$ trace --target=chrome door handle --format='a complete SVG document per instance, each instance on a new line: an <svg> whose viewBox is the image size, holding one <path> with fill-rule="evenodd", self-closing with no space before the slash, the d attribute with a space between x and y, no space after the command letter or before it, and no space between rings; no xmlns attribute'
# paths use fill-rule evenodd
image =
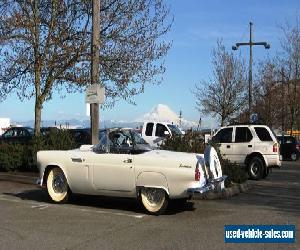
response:
<svg viewBox="0 0 300 250"><path fill-rule="evenodd" d="M85 160L83 159L79 157L80 158L76 157L74 157L70 159L74 162L82 162Z"/></svg>
<svg viewBox="0 0 300 250"><path fill-rule="evenodd" d="M122 161L125 163L132 163L132 159L128 159L126 160Z"/></svg>

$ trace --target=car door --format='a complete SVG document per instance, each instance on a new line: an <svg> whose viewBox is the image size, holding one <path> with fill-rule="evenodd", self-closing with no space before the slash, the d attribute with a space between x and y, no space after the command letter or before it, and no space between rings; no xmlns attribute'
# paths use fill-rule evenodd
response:
<svg viewBox="0 0 300 250"><path fill-rule="evenodd" d="M167 134L171 136L170 132L166 126L166 125L159 123L157 123L155 127L154 136L154 138L153 143L158 146L161 145L161 144L163 141L167 136ZM166 131L167 133L166 135Z"/></svg>
<svg viewBox="0 0 300 250"><path fill-rule="evenodd" d="M232 127L228 127L226 128L221 128L213 138L212 141L216 143L220 144L220 151L223 157L229 160L231 160L232 154L232 146L233 144L232 139L233 133L233 129Z"/></svg>
<svg viewBox="0 0 300 250"><path fill-rule="evenodd" d="M10 143L15 144L13 143L18 143L18 135L17 137L18 132L18 128L12 128L8 130L3 134L3 141L6 143Z"/></svg>
<svg viewBox="0 0 300 250"><path fill-rule="evenodd" d="M114 133L113 136L118 140L110 139L106 138L107 142L107 147L96 150L90 154L87 154L88 158L85 160L87 165L92 166L92 185L98 190L119 192L117 193L131 192L135 190L135 183L134 160L134 156L130 152L130 145L127 144L127 139L121 137L120 133ZM101 145L103 139L101 136L99 145ZM124 145L115 143L124 141Z"/></svg>
<svg viewBox="0 0 300 250"><path fill-rule="evenodd" d="M12 142L12 139L15 133L14 128L12 128L8 130L2 135L2 138L1 138L4 143L8 143Z"/></svg>
<svg viewBox="0 0 300 250"><path fill-rule="evenodd" d="M17 141L22 144L26 144L30 141L31 137L30 133L29 132L26 128L18 128L17 137Z"/></svg>
<svg viewBox="0 0 300 250"><path fill-rule="evenodd" d="M154 141L155 138L154 133L154 123L152 122L148 122L145 126L145 128L143 132L143 137L146 141L148 143L152 146L155 146L153 141Z"/></svg>
<svg viewBox="0 0 300 250"><path fill-rule="evenodd" d="M244 164L247 155L253 152L254 150L253 136L251 130L246 126L241 127L239 126L235 128L234 138L234 142L232 145L232 157L231 155L232 162L235 162L240 164Z"/></svg>

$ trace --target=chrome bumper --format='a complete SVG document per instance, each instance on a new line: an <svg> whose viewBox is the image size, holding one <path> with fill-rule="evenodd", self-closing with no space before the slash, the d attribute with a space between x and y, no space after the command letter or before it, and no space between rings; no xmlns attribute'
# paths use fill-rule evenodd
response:
<svg viewBox="0 0 300 250"><path fill-rule="evenodd" d="M221 183L224 182L227 177L228 176L224 176L214 179L209 179L206 185L205 185L201 187L193 188L189 188L187 191L188 194L192 195L196 193L204 194L205 193L209 191L213 191L220 187Z"/></svg>

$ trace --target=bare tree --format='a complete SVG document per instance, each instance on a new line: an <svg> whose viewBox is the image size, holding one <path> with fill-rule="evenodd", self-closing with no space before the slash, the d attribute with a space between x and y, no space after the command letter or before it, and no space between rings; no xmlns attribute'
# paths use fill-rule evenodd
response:
<svg viewBox="0 0 300 250"><path fill-rule="evenodd" d="M300 112L300 49L300 20L298 16L296 19L296 23L293 27L288 23L282 26L281 29L283 33L283 37L281 40L281 45L283 53L280 56L280 64L283 70L283 80L285 83L287 111L289 126L292 131L295 126L297 122L298 123L297 119Z"/></svg>
<svg viewBox="0 0 300 250"><path fill-rule="evenodd" d="M3 99L9 94L15 91L21 100L35 97L35 130L37 135L40 131L41 112L44 102L52 98L54 91L61 93L67 93L83 90L90 81L90 64L91 0L2 0L0 4L0 98ZM146 83L160 81L159 76L164 72L163 59L170 47L170 43L164 41L160 38L169 31L172 22L169 18L169 10L162 0L101 0L101 27L100 36L101 42L100 61L101 83L105 86L107 99L106 106L112 106L118 98L131 101L131 97L143 91Z"/></svg>
<svg viewBox="0 0 300 250"><path fill-rule="evenodd" d="M265 124L272 127L275 126L279 127L281 125L284 106L284 104L278 100L282 100L282 86L281 84L278 64L273 60L267 60L259 63L256 83L254 89L254 112L258 114L259 120Z"/></svg>
<svg viewBox="0 0 300 250"><path fill-rule="evenodd" d="M244 108L246 104L245 87L244 67L242 62L233 56L233 54L226 51L225 46L218 40L216 48L213 49L212 54L213 77L207 81L203 80L201 82L196 88L194 92L196 97L196 105L198 110L204 114L210 114L219 118L222 126L240 113Z"/></svg>

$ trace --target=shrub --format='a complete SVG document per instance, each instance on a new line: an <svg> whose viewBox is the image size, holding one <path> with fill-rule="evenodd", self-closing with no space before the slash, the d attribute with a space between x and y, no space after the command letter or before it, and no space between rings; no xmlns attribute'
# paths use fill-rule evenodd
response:
<svg viewBox="0 0 300 250"><path fill-rule="evenodd" d="M170 137L163 141L162 146L161 144L160 149L173 151L182 152L200 153L204 153L205 145L203 137L199 132L193 131L189 131L184 135L178 135Z"/></svg>
<svg viewBox="0 0 300 250"><path fill-rule="evenodd" d="M45 136L34 137L29 143L25 145L21 144L0 144L0 171L37 171L36 157L36 153L40 150L66 150L75 148L75 144L74 140L70 134L67 130L54 130Z"/></svg>
<svg viewBox="0 0 300 250"><path fill-rule="evenodd" d="M223 157L220 151L220 144L215 144L217 143L210 142L210 145L214 147L216 150L218 154L219 159L222 167L222 173L227 176L227 178L225 182L225 186L227 187L232 185L234 183L242 183L246 181L247 181L248 177L247 171L246 171L245 167L242 166L236 163L233 163Z"/></svg>
<svg viewBox="0 0 300 250"><path fill-rule="evenodd" d="M14 144L1 144L0 147L0 170L3 171L13 171L21 168L23 164L24 156L24 145Z"/></svg>

